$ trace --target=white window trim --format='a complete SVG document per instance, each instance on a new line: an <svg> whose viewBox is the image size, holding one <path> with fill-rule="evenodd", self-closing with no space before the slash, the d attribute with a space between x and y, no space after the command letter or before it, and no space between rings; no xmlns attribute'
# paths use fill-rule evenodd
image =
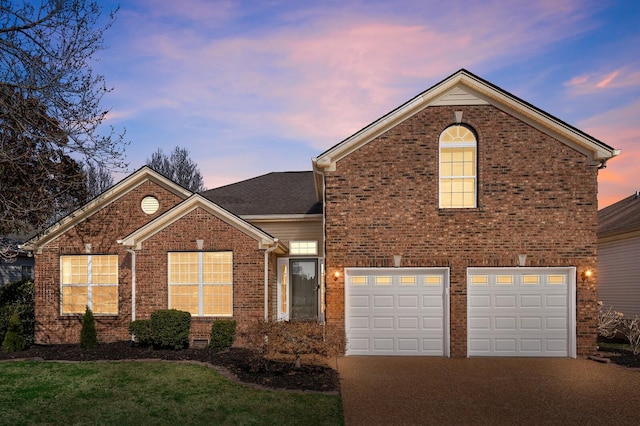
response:
<svg viewBox="0 0 640 426"><path fill-rule="evenodd" d="M200 252L190 252L198 254L198 314L191 316L202 317L218 317L220 318L224 317L233 318L233 312L234 300L233 296L234 290L233 263L233 251L224 251L231 253L231 280L230 284L208 284L206 285L221 286L231 286L231 314L204 314L204 297L203 266L203 255L204 251ZM172 285L178 286L181 284L172 284L170 280L171 274L171 264L170 257L171 253L180 253L178 252L167 252L167 263L168 269L167 280L168 296L167 305L169 309L172 309L171 302L171 293ZM206 252L210 254L214 252Z"/></svg>
<svg viewBox="0 0 640 426"><path fill-rule="evenodd" d="M71 287L83 285L84 284L63 284L63 258L68 257L87 257L87 305L93 312L92 291L92 287L116 287L116 313L94 313L95 316L108 316L119 315L119 265L116 261L116 284L92 284L92 258L96 256L116 256L118 255L104 254L99 255L97 254L69 254L67 255L60 255L59 261L60 281L60 304L59 311L61 316L69 316L82 314L85 312L67 313L63 313L63 287Z"/></svg>
<svg viewBox="0 0 640 426"><path fill-rule="evenodd" d="M442 131L439 137L438 162L439 173L438 188L438 201L440 209L470 209L477 208L478 204L478 149L477 147L478 143L476 135L472 128L461 124L453 124ZM469 178L473 177L474 181L474 206L458 207L442 206L441 187L443 178L442 173L442 148L470 148L474 148L474 158L475 162L474 167L476 173L472 176L447 176L443 179ZM442 136L448 129L455 126L461 126L466 128L474 134L475 142L449 142L443 147Z"/></svg>

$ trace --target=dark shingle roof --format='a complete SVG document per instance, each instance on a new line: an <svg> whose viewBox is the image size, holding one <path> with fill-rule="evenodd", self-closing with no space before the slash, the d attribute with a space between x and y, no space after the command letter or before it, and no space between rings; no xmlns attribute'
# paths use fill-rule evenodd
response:
<svg viewBox="0 0 640 426"><path fill-rule="evenodd" d="M201 195L237 215L277 215L300 214L322 214L322 205L317 199L313 175L311 171L303 172L274 172L236 183L205 191Z"/></svg>
<svg viewBox="0 0 640 426"><path fill-rule="evenodd" d="M598 212L599 225L598 236L601 237L620 234L640 229L640 198L636 193L603 209Z"/></svg>

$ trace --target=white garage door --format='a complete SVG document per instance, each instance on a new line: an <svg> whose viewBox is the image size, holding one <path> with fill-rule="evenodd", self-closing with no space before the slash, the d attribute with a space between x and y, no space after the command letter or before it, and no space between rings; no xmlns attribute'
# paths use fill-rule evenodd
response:
<svg viewBox="0 0 640 426"><path fill-rule="evenodd" d="M347 355L415 355L449 356L449 268L346 268L345 273L345 321L347 341Z"/></svg>
<svg viewBox="0 0 640 426"><path fill-rule="evenodd" d="M576 357L575 290L575 268L469 268L467 280L468 298L468 356Z"/></svg>

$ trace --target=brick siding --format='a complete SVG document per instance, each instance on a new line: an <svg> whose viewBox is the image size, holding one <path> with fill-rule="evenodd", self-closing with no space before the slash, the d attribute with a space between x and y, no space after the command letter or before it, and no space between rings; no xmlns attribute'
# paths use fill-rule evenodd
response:
<svg viewBox="0 0 640 426"><path fill-rule="evenodd" d="M335 271L341 271L340 280L327 280L327 322L344 326L344 296L343 267L393 267L393 255L402 254L402 266L425 267L449 267L451 272L451 355L457 357L467 356L467 312L466 267L516 267L518 254L527 253L527 266L578 266L578 276L584 268L596 269L597 206L597 167L589 164L586 156L495 107L484 106L429 107L339 161L335 172L326 172L326 256L327 276L332 277ZM478 135L478 207L471 209L438 209L438 143L441 132L454 122L454 111L463 111L463 123L472 127ZM577 280L577 348L579 356L588 354L595 350L597 281L595 276L587 283Z"/></svg>
<svg viewBox="0 0 640 426"><path fill-rule="evenodd" d="M60 315L60 256L67 254L85 254L85 244L91 244L91 254L117 254L119 259L118 316L96 316L96 325L99 341L106 342L129 340L128 326L131 320L131 264L132 256L118 241L179 203L182 199L156 183L147 181L113 202L43 247L40 253L36 253L35 292L36 326L36 342L44 344L63 343L78 343L81 329L81 315ZM167 251L196 251L196 239L204 239L204 250L232 250L234 287L233 293L234 317L238 322L238 345L244 345L248 341L247 334L257 318L262 318L264 302L264 251L258 249L257 241L201 209L197 209L144 242L141 250L136 251L136 319L148 319L154 310L168 308ZM209 339L213 318L192 318L191 339ZM160 209L154 215L146 215L140 208L141 200L148 195L154 196L160 200Z"/></svg>

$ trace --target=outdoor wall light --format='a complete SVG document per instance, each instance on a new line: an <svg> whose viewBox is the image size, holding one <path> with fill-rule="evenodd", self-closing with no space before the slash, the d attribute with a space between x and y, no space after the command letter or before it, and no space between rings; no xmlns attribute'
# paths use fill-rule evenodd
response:
<svg viewBox="0 0 640 426"><path fill-rule="evenodd" d="M583 271L582 270L581 277L583 284L587 282L592 275L594 273L589 269L587 269Z"/></svg>
<svg viewBox="0 0 640 426"><path fill-rule="evenodd" d="M339 271L335 271L333 275L334 282L338 280L340 276L340 272Z"/></svg>

